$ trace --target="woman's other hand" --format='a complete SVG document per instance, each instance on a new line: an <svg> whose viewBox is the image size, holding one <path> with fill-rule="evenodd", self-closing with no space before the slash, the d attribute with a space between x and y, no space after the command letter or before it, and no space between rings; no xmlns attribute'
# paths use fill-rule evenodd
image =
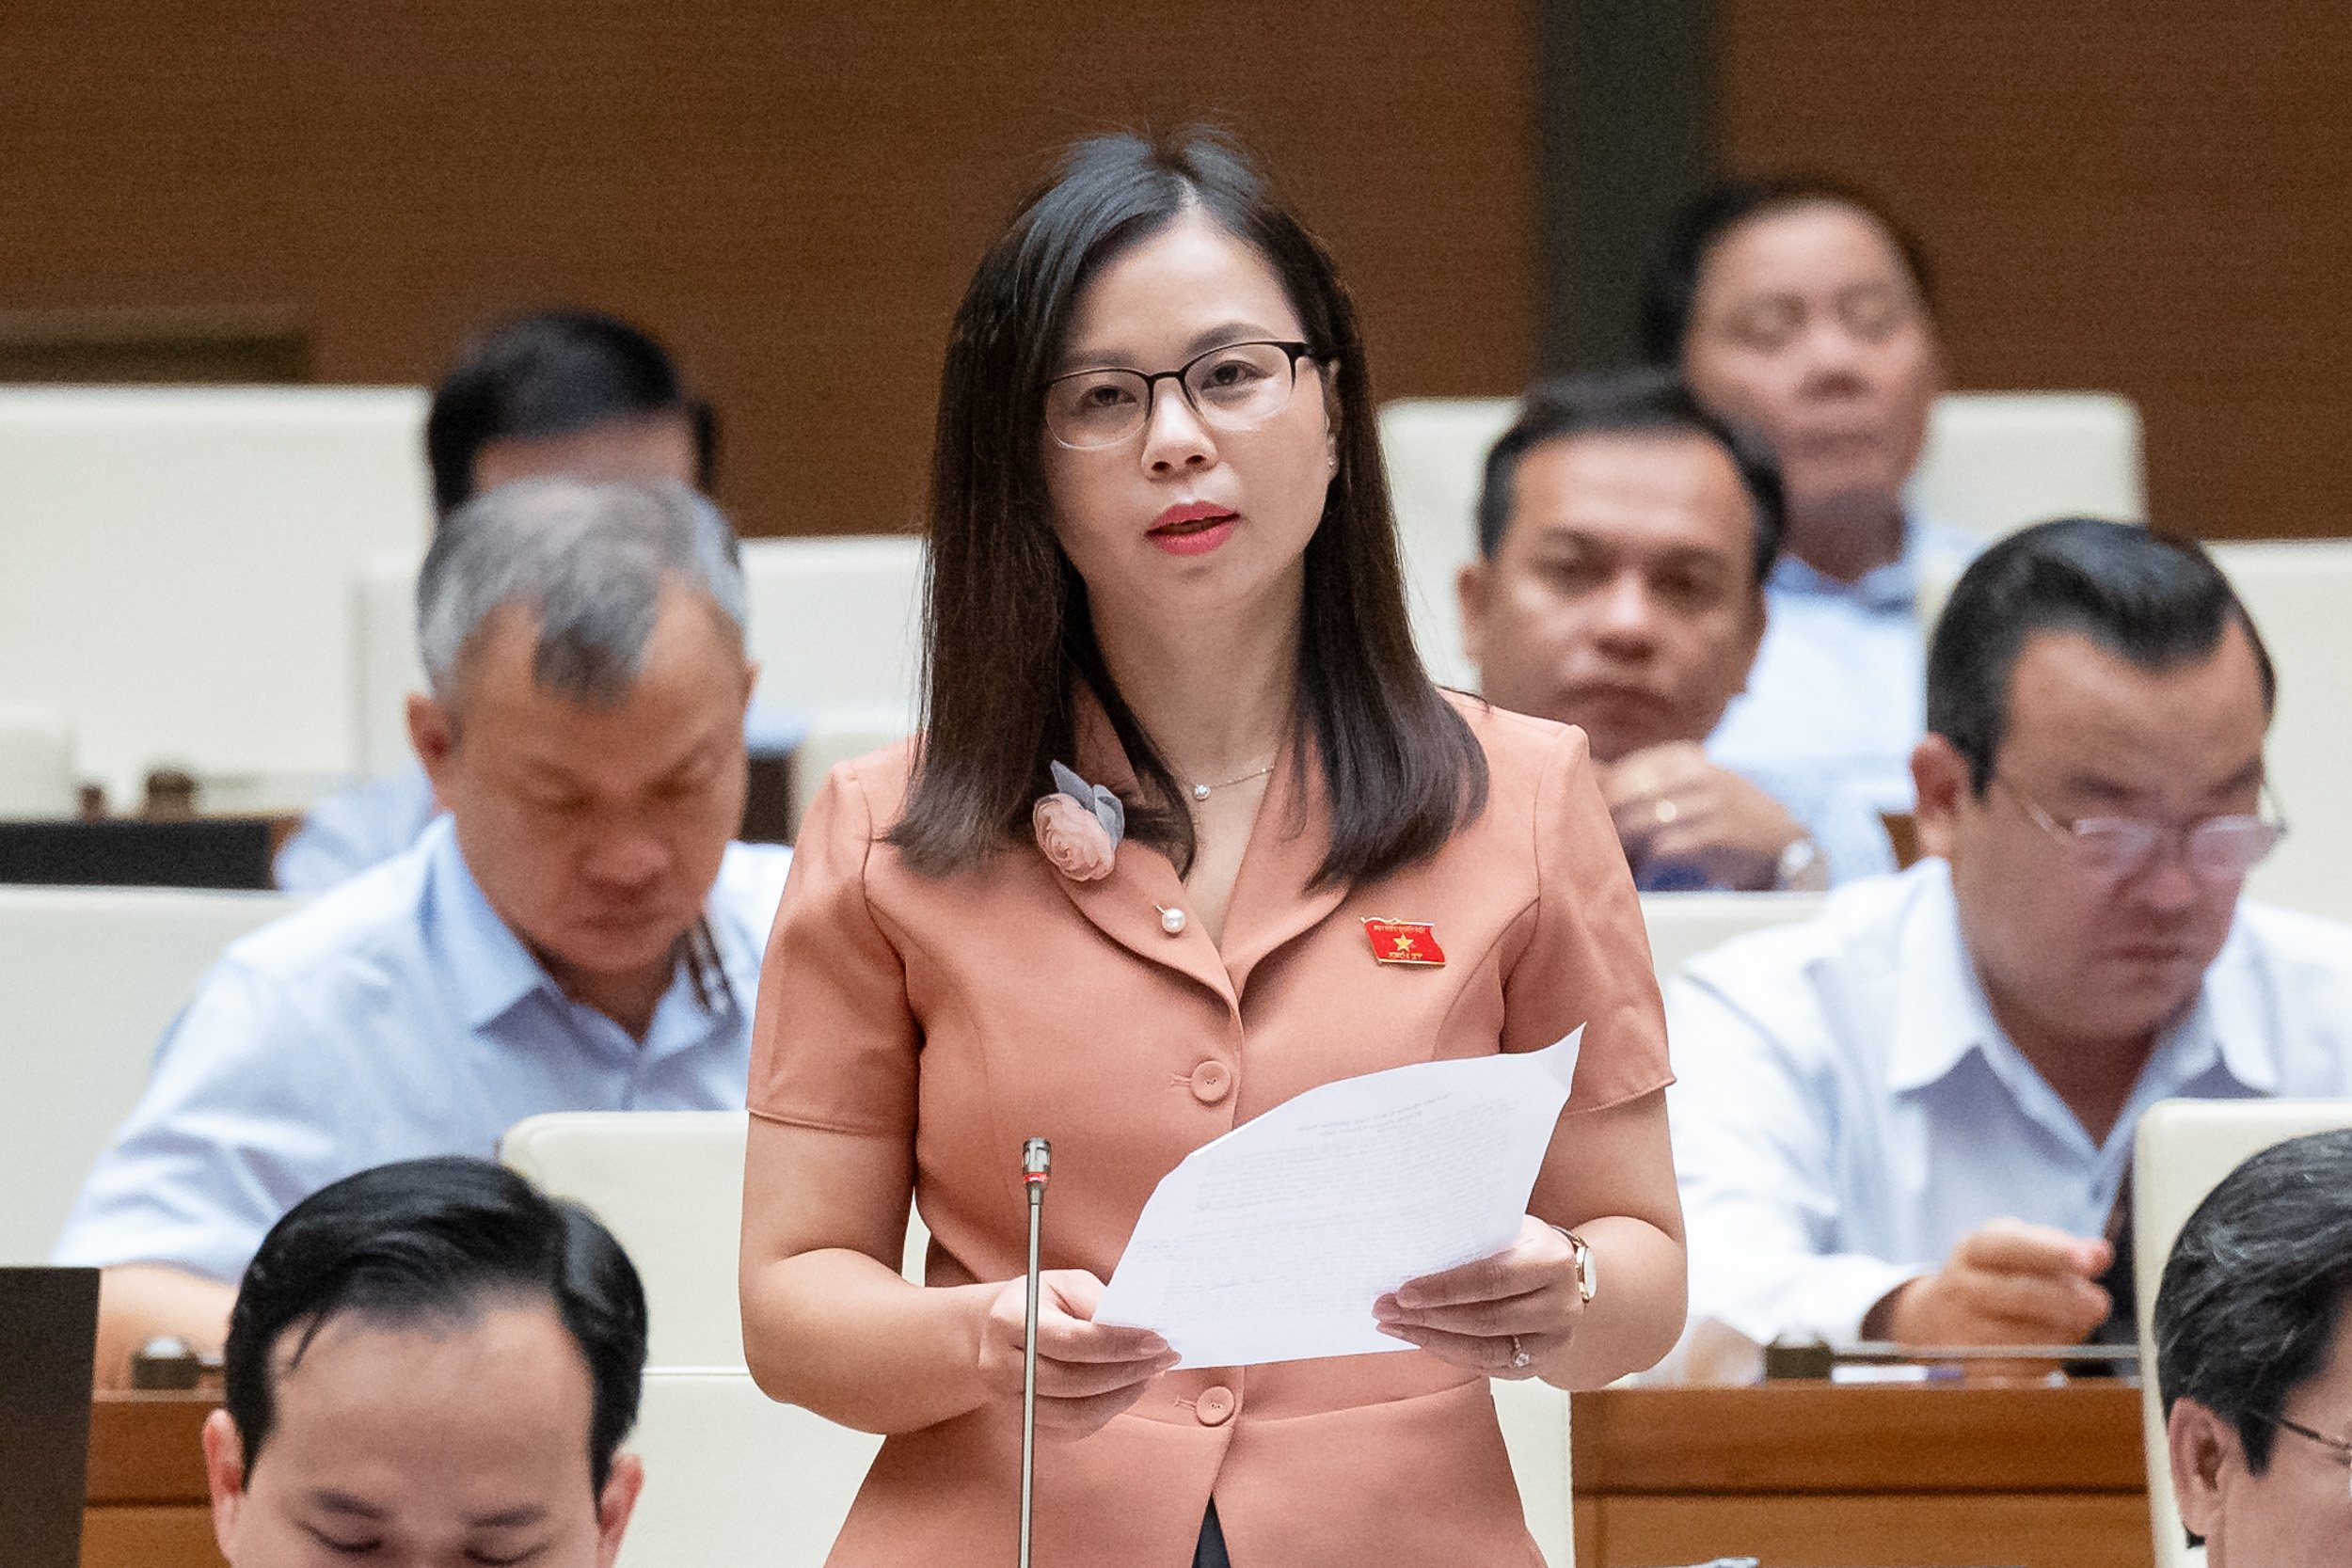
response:
<svg viewBox="0 0 2352 1568"><path fill-rule="evenodd" d="M1382 1332L1408 1342L1454 1365L1493 1378L1517 1379L1535 1376L1571 1342L1581 1306L1573 1247L1560 1231L1533 1216L1525 1216L1518 1239L1502 1252L1445 1271L1410 1279L1375 1302L1373 1311ZM1527 1357L1525 1365L1513 1365L1520 1352Z"/></svg>
<svg viewBox="0 0 2352 1568"><path fill-rule="evenodd" d="M1038 1334L1036 1418L1039 1429L1069 1437L1088 1436L1136 1402L1151 1381L1175 1365L1179 1356L1158 1334L1148 1329L1096 1323L1090 1318L1104 1291L1104 1283L1086 1270L1054 1270L1041 1273ZM980 1341L979 1369L983 1380L998 1394L1018 1400L1023 1386L1025 1280L1007 1281L991 1301Z"/></svg>

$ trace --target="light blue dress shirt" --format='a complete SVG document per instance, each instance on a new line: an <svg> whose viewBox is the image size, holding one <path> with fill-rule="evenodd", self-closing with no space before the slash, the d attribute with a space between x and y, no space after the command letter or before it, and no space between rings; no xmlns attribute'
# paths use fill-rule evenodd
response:
<svg viewBox="0 0 2352 1568"><path fill-rule="evenodd" d="M568 1000L484 899L444 816L405 852L230 947L160 1042L148 1090L87 1181L53 1256L59 1265L95 1266L152 1260L233 1283L272 1223L295 1202L338 1178L389 1161L437 1154L492 1156L504 1131L527 1116L559 1110L738 1109L744 1103L753 1004L764 947L790 857L781 847L730 845L705 908L722 985L706 1000L682 961L642 1044L606 1016Z"/></svg>
<svg viewBox="0 0 2352 1568"><path fill-rule="evenodd" d="M316 800L298 830L280 848L273 863L273 879L278 889L294 893L323 893L412 847L426 826L441 815L423 768L411 757L394 773L356 784ZM746 749L754 757L787 756L805 737L811 726L806 715L756 703L746 711Z"/></svg>
<svg viewBox="0 0 2352 1568"><path fill-rule="evenodd" d="M1783 775L1764 769L1733 769L1775 800L1806 833L1825 861L1829 887L1898 870L1896 858L1878 810L1868 792L1828 774L1802 770ZM1636 877L1637 890L1646 893L1712 891L1717 887L1697 865L1652 860L1645 863Z"/></svg>
<svg viewBox="0 0 2352 1568"><path fill-rule="evenodd" d="M1997 1025L1963 944L1947 863L1929 859L1901 875L1861 881L1830 895L1815 920L1742 937L1692 961L1666 994L1676 1084L1668 1092L1673 1143L1688 1230L1692 1323L1710 1318L1760 1343L1786 1334L1851 1341L1870 1307L1905 1280L1934 1271L1964 1235L1994 1217L2011 1216L2092 1238L2104 1233L2129 1167L2135 1125L2145 1108L2165 1098L2331 1097L2352 1094L2352 927L2241 901L2233 930L2186 1013L2161 1036L2113 1130L2098 1144Z"/></svg>
<svg viewBox="0 0 2352 1568"><path fill-rule="evenodd" d="M1917 616L1920 591L1946 592L1984 542L1947 526L1915 517L1908 521L1902 556L1850 583L1831 578L1792 555L1782 554L1767 582L1768 624L1744 692L1731 704L1707 742L1711 758L1739 771L1785 779L1808 774L1853 784L1878 811L1908 812L1915 802L1908 760L1924 732L1924 634Z"/></svg>

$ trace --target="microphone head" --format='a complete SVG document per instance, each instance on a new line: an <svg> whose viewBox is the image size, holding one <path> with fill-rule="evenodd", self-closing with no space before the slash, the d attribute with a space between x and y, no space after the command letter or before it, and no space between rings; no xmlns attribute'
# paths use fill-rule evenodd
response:
<svg viewBox="0 0 2352 1568"><path fill-rule="evenodd" d="M1025 1141L1023 1151L1023 1169L1025 1180L1033 1183L1041 1183L1050 1172L1051 1158L1049 1141L1041 1137L1032 1137Z"/></svg>

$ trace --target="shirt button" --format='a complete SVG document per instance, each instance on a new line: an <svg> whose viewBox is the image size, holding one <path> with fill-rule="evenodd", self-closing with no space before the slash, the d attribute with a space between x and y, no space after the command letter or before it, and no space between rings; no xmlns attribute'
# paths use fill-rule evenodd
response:
<svg viewBox="0 0 2352 1568"><path fill-rule="evenodd" d="M1196 1099L1204 1104L1215 1104L1222 1101L1232 1089L1232 1073L1222 1062L1211 1060L1200 1063L1190 1075L1189 1085Z"/></svg>
<svg viewBox="0 0 2352 1568"><path fill-rule="evenodd" d="M1232 1391L1222 1386L1215 1386L1204 1391L1195 1404L1196 1416L1201 1424L1213 1427L1222 1425L1230 1419L1235 1411L1237 1401Z"/></svg>

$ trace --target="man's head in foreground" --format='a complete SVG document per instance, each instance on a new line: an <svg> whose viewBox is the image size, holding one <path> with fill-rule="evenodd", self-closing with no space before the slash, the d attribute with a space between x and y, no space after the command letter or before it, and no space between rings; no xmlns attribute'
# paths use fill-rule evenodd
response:
<svg viewBox="0 0 2352 1568"><path fill-rule="evenodd" d="M2262 818L2265 736L2275 695L2273 670L2249 617L2203 548L2131 525L2078 517L2037 525L1991 546L1956 585L1930 645L1925 738L1914 757L1922 849L1948 859L1962 932L1996 1019L2053 1082L2056 1065L2114 1078L2119 1108L2156 1033L2193 999L2230 930L2246 873L2275 845L2280 830Z"/></svg>
<svg viewBox="0 0 2352 1568"><path fill-rule="evenodd" d="M328 1185L289 1212L269 1232L244 1277L226 1341L226 1406L206 1422L204 1446L217 1542L232 1568L299 1568L360 1560L416 1568L527 1562L534 1568L610 1568L643 1480L638 1460L618 1450L636 1418L646 1345L646 1311L637 1275L615 1240L581 1209L548 1200L520 1177L486 1162L451 1157L386 1164Z"/></svg>
<svg viewBox="0 0 2352 1568"><path fill-rule="evenodd" d="M602 1011L641 1037L676 969L678 946L696 927L726 846L741 820L746 784L743 721L755 673L743 649L744 590L733 531L712 505L682 484L520 481L478 498L443 521L418 580L419 645L432 695L409 698L409 734L438 800L453 815L460 850L489 905L572 999Z"/></svg>
<svg viewBox="0 0 2352 1568"><path fill-rule="evenodd" d="M2166 1415L2171 1475L2183 1523L2193 1537L2204 1537L2212 1568L2316 1568L2342 1563L2352 1534L2352 1130L2297 1138L2258 1153L2228 1176L2190 1215L2167 1260L2154 1310L2157 1378Z"/></svg>
<svg viewBox="0 0 2352 1568"><path fill-rule="evenodd" d="M709 404L691 393L664 348L648 334L612 317L582 309L541 310L507 321L473 341L436 390L425 431L437 515L446 515L477 495L516 479L561 475L590 480L673 481L709 490L717 456L717 420Z"/></svg>

